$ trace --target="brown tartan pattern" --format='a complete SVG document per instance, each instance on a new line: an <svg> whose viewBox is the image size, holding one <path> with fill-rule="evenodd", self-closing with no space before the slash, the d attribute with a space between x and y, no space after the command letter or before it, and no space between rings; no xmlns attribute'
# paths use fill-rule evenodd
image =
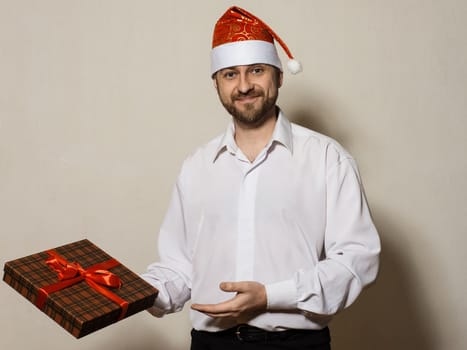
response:
<svg viewBox="0 0 467 350"><path fill-rule="evenodd" d="M120 306L90 287L84 280L74 285L49 295L45 304L43 311L74 336L79 338L113 323L118 321L121 311ZM46 265L45 261L49 256L45 251L4 263L4 281L33 303L36 303L38 289L58 282L57 273ZM127 317L152 306L158 291L123 265L121 264L109 270L120 278L122 282L122 288L109 288L109 290L129 303L128 310L125 317ZM93 265L107 261L113 258L88 240L79 241L55 248L55 251L70 262L75 262L79 264L85 269Z"/></svg>

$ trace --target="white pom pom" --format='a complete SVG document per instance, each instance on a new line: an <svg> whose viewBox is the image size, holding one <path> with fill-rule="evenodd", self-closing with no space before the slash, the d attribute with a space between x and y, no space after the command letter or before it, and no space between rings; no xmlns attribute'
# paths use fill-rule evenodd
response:
<svg viewBox="0 0 467 350"><path fill-rule="evenodd" d="M300 62L294 59L290 59L287 63L288 70L293 74L296 74L302 71L302 66Z"/></svg>

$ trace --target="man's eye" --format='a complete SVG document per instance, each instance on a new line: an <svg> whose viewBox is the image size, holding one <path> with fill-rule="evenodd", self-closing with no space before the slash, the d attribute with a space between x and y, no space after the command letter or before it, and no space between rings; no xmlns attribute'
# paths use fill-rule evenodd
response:
<svg viewBox="0 0 467 350"><path fill-rule="evenodd" d="M224 78L229 79L233 79L236 75L236 73L234 72L226 72L223 74Z"/></svg>
<svg viewBox="0 0 467 350"><path fill-rule="evenodd" d="M265 70L261 67L255 67L250 71L254 74L260 74Z"/></svg>

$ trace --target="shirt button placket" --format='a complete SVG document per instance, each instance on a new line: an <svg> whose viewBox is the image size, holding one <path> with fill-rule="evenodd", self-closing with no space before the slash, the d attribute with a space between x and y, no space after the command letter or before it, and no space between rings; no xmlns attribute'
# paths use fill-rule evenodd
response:
<svg viewBox="0 0 467 350"><path fill-rule="evenodd" d="M238 229L236 269L236 277L238 281L252 280L254 276L253 270L254 264L255 238L255 211L256 187L258 172L251 163L247 165L249 166L244 168L244 174L243 179L239 193L238 208Z"/></svg>

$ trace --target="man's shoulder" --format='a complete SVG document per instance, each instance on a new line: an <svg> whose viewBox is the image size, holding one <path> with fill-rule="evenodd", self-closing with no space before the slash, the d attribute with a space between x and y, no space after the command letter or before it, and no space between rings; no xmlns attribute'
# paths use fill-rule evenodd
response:
<svg viewBox="0 0 467 350"><path fill-rule="evenodd" d="M212 162L215 158L220 146L222 138L223 138L223 134L220 134L213 138L209 141L197 147L192 151L188 154L184 161L184 165L193 164L197 164L202 163L207 161Z"/></svg>
<svg viewBox="0 0 467 350"><path fill-rule="evenodd" d="M304 150L319 150L323 152L329 153L333 153L340 158L353 158L350 154L338 141L331 137L323 134L316 131L294 123L291 123L292 131L294 142L294 149L296 148Z"/></svg>

